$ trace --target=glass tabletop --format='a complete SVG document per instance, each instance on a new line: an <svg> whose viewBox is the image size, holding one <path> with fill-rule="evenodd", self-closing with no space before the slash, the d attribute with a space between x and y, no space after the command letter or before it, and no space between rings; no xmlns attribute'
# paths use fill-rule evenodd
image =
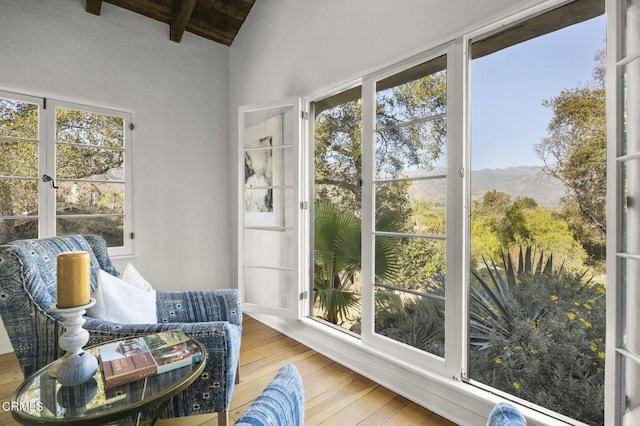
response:
<svg viewBox="0 0 640 426"><path fill-rule="evenodd" d="M101 365L90 380L82 384L74 386L64 386L48 374L49 368L60 362L60 359L48 365L26 379L14 392L12 400L16 407L12 412L16 420L24 424L45 424L57 423L94 424L131 416L151 408L156 408L189 386L203 372L206 362L206 350L201 343L191 340L199 346L204 356L202 361L106 390L104 386ZM86 350L98 356L98 346Z"/></svg>

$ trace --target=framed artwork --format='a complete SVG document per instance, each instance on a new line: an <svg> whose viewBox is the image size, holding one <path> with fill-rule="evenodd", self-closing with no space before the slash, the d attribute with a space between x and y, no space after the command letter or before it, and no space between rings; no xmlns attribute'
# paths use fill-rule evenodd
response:
<svg viewBox="0 0 640 426"><path fill-rule="evenodd" d="M250 127L245 129L244 138L244 186L243 190L244 226L279 227L284 226L283 203L283 176L282 151L283 120L282 115L278 114Z"/></svg>

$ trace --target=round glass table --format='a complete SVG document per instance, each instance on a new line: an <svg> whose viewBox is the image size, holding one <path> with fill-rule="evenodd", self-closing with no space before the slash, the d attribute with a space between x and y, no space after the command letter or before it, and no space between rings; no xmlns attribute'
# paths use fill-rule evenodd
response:
<svg viewBox="0 0 640 426"><path fill-rule="evenodd" d="M203 371L207 360L205 347L200 343L192 340L200 349L203 356L202 361L112 388L105 391L100 365L94 376L85 383L74 386L64 386L48 374L49 369L61 361L58 360L44 367L23 381L13 394L11 404L13 417L20 423L26 425L55 424L82 424L93 425L131 417L139 424L142 413L153 410L151 420L152 425L166 408L172 397L185 389L198 378ZM98 356L98 346L86 350Z"/></svg>

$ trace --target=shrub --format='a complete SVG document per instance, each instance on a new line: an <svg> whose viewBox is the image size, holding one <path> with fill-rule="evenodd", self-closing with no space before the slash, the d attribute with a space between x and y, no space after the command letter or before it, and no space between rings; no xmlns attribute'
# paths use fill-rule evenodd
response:
<svg viewBox="0 0 640 426"><path fill-rule="evenodd" d="M504 256L500 268L493 262L484 261L484 269L474 272L471 293L471 349L469 357L471 378L526 400L590 424L603 424L605 306L604 287L586 280L584 274L569 273L560 268L554 269L552 255L545 260L542 252L535 263L530 246L524 254L520 249L518 267L508 254Z"/></svg>

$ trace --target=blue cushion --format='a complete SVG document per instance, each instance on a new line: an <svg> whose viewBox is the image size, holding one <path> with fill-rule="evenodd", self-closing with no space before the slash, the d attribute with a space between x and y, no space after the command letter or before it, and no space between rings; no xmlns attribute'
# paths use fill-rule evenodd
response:
<svg viewBox="0 0 640 426"><path fill-rule="evenodd" d="M505 402L501 402L495 405L489 416L487 424L489 426L524 426L527 424L526 420L519 410L514 406Z"/></svg>

